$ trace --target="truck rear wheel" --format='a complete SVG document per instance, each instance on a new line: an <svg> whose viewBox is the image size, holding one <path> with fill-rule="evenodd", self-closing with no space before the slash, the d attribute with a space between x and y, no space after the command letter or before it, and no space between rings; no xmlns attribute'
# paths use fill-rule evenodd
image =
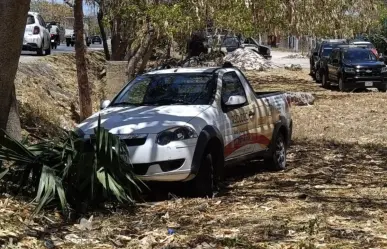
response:
<svg viewBox="0 0 387 249"><path fill-rule="evenodd" d="M287 152L285 139L283 134L279 133L273 142L274 142L272 150L269 155L265 158L265 164L270 170L281 171L279 170L284 170L286 167L286 152Z"/></svg>
<svg viewBox="0 0 387 249"><path fill-rule="evenodd" d="M42 41L41 48L37 48L37 54L38 56L42 56L43 55L43 51L44 45Z"/></svg>
<svg viewBox="0 0 387 249"><path fill-rule="evenodd" d="M50 55L51 53L51 43L45 51L45 55Z"/></svg>
<svg viewBox="0 0 387 249"><path fill-rule="evenodd" d="M195 197L212 197L214 189L215 189L214 178L214 173L213 158L211 154L212 153L206 152L201 161L201 164L198 172L194 179L189 182L188 181L189 192Z"/></svg>
<svg viewBox="0 0 387 249"><path fill-rule="evenodd" d="M324 71L322 74L322 87L327 88L325 89L329 89L330 88L330 84L329 84L327 75Z"/></svg>

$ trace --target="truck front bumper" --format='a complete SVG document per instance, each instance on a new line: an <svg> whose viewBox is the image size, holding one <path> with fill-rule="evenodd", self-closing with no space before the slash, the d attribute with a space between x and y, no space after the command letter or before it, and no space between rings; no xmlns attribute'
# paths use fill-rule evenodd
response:
<svg viewBox="0 0 387 249"><path fill-rule="evenodd" d="M144 181L184 181L190 176L193 157L196 145L197 139L189 139L181 141L175 141L163 146L155 143L157 134L149 134L144 144L137 146L128 146L130 158L130 163L133 167L134 172L137 176L139 178Z"/></svg>
<svg viewBox="0 0 387 249"><path fill-rule="evenodd" d="M344 88L349 90L358 89L376 88L380 89L387 88L387 75L383 74L385 75L379 76L352 76L346 77L344 81L343 80Z"/></svg>

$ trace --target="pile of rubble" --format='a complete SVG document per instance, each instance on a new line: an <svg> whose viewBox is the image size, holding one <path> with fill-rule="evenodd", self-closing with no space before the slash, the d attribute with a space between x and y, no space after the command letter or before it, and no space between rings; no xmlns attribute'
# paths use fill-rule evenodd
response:
<svg viewBox="0 0 387 249"><path fill-rule="evenodd" d="M284 94L286 95L286 96L290 101L293 105L302 106L306 106L313 105L315 100L315 98L311 93L303 92L289 92Z"/></svg>
<svg viewBox="0 0 387 249"><path fill-rule="evenodd" d="M287 66L286 64L284 68L291 71L301 71L302 69L301 65L299 64L288 64Z"/></svg>
<svg viewBox="0 0 387 249"><path fill-rule="evenodd" d="M240 48L228 54L224 57L223 61L227 61L230 62L236 67L242 70L247 71L252 70L259 71L263 71L276 67L270 62L272 61L267 60L256 52L250 49L246 48Z"/></svg>

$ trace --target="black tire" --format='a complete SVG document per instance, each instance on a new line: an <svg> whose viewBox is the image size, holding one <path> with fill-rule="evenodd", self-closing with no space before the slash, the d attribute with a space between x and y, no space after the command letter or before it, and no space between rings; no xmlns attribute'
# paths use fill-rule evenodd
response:
<svg viewBox="0 0 387 249"><path fill-rule="evenodd" d="M201 161L201 164L198 172L194 179L189 182L189 191L193 197L212 197L215 188L214 179L214 171L213 158L211 154L212 153L206 153L203 157Z"/></svg>
<svg viewBox="0 0 387 249"><path fill-rule="evenodd" d="M42 56L43 54L43 49L44 45L43 42L41 48L38 48L37 50L37 54L38 56Z"/></svg>
<svg viewBox="0 0 387 249"><path fill-rule="evenodd" d="M315 74L315 80L317 83L321 83L322 79L321 78L321 74L318 70Z"/></svg>
<svg viewBox="0 0 387 249"><path fill-rule="evenodd" d="M310 73L310 77L311 76L313 80L316 80L316 75L312 70Z"/></svg>
<svg viewBox="0 0 387 249"><path fill-rule="evenodd" d="M285 139L283 134L279 133L273 142L273 148L269 156L266 157L264 161L268 169L276 171L284 170L286 167L286 156L287 148Z"/></svg>
<svg viewBox="0 0 387 249"><path fill-rule="evenodd" d="M329 89L330 87L330 83L328 81L328 77L326 73L324 71L322 74L322 87L327 88L325 89Z"/></svg>
<svg viewBox="0 0 387 249"><path fill-rule="evenodd" d="M344 83L341 77L340 77L338 81L338 84L340 92L345 92L348 90L344 87Z"/></svg>
<svg viewBox="0 0 387 249"><path fill-rule="evenodd" d="M378 89L379 92L387 92L387 85L385 85L379 88Z"/></svg>
<svg viewBox="0 0 387 249"><path fill-rule="evenodd" d="M50 55L51 53L51 46L48 46L48 49L45 50L45 55Z"/></svg>

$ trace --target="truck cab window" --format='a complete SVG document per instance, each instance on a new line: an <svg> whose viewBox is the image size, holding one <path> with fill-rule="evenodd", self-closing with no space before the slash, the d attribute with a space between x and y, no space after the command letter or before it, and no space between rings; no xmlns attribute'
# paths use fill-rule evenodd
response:
<svg viewBox="0 0 387 249"><path fill-rule="evenodd" d="M222 84L222 93L221 100L222 98L222 103L226 103L228 100L230 96L238 95L242 96L246 98L246 94L243 86L239 78L235 72L229 72L231 73L226 73L223 75Z"/></svg>

